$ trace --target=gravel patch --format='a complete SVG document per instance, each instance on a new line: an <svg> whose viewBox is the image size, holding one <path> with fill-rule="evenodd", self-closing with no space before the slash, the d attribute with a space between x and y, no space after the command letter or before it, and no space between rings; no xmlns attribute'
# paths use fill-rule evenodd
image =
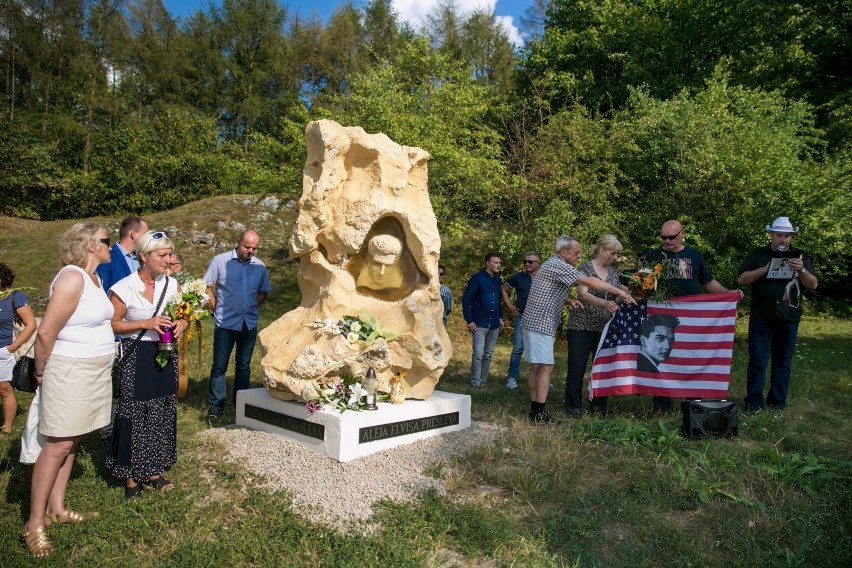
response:
<svg viewBox="0 0 852 568"><path fill-rule="evenodd" d="M237 426L210 429L199 435L218 438L225 446L232 461L266 481L262 486L274 491L286 490L291 497L295 511L310 521L332 526L344 531L357 527L367 531L366 521L372 516L374 503L384 498L407 503L430 489L445 494L442 480L425 475L424 471L478 446L490 444L506 431L505 427L483 422L472 422L469 428L404 445L341 464L280 436Z"/></svg>

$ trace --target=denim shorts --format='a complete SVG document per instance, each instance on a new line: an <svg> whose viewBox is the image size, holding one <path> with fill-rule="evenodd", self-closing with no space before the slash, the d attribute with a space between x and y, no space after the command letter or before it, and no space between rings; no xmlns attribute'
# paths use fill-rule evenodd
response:
<svg viewBox="0 0 852 568"><path fill-rule="evenodd" d="M526 361L532 364L540 364L551 365L555 364L554 359L554 351L555 337L545 334L527 331L525 328L523 332L524 338L524 357Z"/></svg>

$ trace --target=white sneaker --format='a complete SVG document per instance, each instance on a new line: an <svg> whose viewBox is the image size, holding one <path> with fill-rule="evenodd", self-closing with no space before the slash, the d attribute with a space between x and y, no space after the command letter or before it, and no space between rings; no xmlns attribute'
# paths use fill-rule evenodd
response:
<svg viewBox="0 0 852 568"><path fill-rule="evenodd" d="M509 378L506 385L506 388L511 389L513 389L517 388L517 383L516 379L512 378Z"/></svg>

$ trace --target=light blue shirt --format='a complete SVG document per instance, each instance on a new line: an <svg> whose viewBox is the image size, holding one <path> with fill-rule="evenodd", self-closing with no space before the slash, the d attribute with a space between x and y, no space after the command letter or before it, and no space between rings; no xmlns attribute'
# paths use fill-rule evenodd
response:
<svg viewBox="0 0 852 568"><path fill-rule="evenodd" d="M216 305L213 316L217 326L226 329L238 331L242 329L244 323L248 329L257 328L258 316L257 294L271 292L271 283L264 263L254 256L247 262L241 262L235 249L215 256L211 261L203 278L207 285L216 287Z"/></svg>
<svg viewBox="0 0 852 568"><path fill-rule="evenodd" d="M138 258L135 252L127 252L120 244L116 243L116 246L124 252L124 258L128 266L131 274L139 269L140 265Z"/></svg>

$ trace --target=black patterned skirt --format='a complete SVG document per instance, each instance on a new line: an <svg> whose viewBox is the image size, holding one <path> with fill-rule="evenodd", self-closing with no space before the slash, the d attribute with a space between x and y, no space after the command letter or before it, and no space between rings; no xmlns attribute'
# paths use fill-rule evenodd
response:
<svg viewBox="0 0 852 568"><path fill-rule="evenodd" d="M106 460L106 467L113 470L115 477L122 479L132 478L139 482L145 482L152 476L162 474L166 468L176 462L176 426L177 352L173 354L169 363L162 369L158 369L155 361L157 342L141 341L122 372L119 403L116 414L111 443ZM125 351L132 340L126 339L122 341Z"/></svg>

